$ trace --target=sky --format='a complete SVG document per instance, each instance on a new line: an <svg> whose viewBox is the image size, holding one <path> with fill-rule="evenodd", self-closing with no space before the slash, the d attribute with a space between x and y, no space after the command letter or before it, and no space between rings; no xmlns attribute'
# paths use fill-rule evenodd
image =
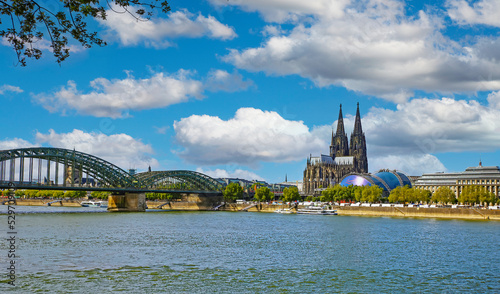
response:
<svg viewBox="0 0 500 294"><path fill-rule="evenodd" d="M87 21L109 45L102 47L83 48L76 43L71 45L71 56L58 66L45 40L39 41L44 50L42 60L28 60L28 67L20 67L13 49L0 39L0 113L1 119L0 150L38 146L48 146L73 149L100 157L124 169L151 170L195 170L211 176L264 180L271 183L302 180L307 157L328 154L332 129L336 129L340 103L348 136L352 130L358 101L367 144L369 171L374 172L384 168L395 169L417 176L423 173L462 171L481 162L486 166L499 166L500 127L500 0L467 1L463 0L430 1L354 0L200 0L168 1L172 9L168 14L157 13L150 21L139 21L126 14L109 11L107 21Z"/></svg>

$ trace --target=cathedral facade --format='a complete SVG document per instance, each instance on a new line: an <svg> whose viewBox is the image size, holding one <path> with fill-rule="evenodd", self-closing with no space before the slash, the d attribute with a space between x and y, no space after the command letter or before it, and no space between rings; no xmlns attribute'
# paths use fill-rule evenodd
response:
<svg viewBox="0 0 500 294"><path fill-rule="evenodd" d="M310 156L307 160L307 164L304 171L303 186L303 191L308 195L319 194L318 189L329 187L327 186L338 184L345 175L352 173L368 173L368 163L367 156L365 135L362 130L361 121L358 102L354 128L351 135L350 144L344 128L342 109L342 104L340 108L337 129L335 135L332 129L332 135L329 155L321 155L317 157Z"/></svg>

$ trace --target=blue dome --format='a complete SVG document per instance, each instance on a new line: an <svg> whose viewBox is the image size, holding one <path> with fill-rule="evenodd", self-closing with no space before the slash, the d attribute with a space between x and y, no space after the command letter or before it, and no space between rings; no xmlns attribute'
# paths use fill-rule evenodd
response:
<svg viewBox="0 0 500 294"><path fill-rule="evenodd" d="M359 186L371 186L374 184L380 187L385 191L389 192L395 188L399 186L407 186L411 187L411 182L409 178L404 173L395 171L382 170L373 175L365 174L352 174L347 176L341 181L340 185L345 187L350 185Z"/></svg>
<svg viewBox="0 0 500 294"><path fill-rule="evenodd" d="M399 175L403 182L403 183L402 187L403 186L409 185L407 186L412 187L411 181L410 180L404 173L400 172L395 172Z"/></svg>
<svg viewBox="0 0 500 294"><path fill-rule="evenodd" d="M369 176L371 177L370 178L374 183L385 191L388 191L385 185L378 179L374 177Z"/></svg>
<svg viewBox="0 0 500 294"><path fill-rule="evenodd" d="M388 185L389 189L390 191L398 186L400 186L400 182L398 178L394 173L385 171L383 171L375 174L373 175L380 178L381 179Z"/></svg>
<svg viewBox="0 0 500 294"><path fill-rule="evenodd" d="M346 187L351 185L358 186L367 186L365 185L371 186L370 182L365 178L363 176L357 175L350 175L346 177L341 181L340 185Z"/></svg>

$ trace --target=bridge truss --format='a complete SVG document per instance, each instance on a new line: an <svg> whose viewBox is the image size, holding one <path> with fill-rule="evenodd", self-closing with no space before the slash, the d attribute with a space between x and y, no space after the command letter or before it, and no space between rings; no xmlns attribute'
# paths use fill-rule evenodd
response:
<svg viewBox="0 0 500 294"><path fill-rule="evenodd" d="M0 188L8 188L8 182L14 183L18 188L82 190L129 191L162 192L220 192L223 187L214 179L206 175L197 172L184 170L174 171L161 171L147 172L133 175L111 163L95 156L78 151L59 148L40 147L0 150Z"/></svg>

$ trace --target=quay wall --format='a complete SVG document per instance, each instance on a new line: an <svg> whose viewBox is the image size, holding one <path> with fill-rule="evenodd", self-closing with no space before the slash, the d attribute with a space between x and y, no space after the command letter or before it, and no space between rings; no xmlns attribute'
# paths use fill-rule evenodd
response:
<svg viewBox="0 0 500 294"><path fill-rule="evenodd" d="M432 208L398 207L354 207L345 206L341 207L335 207L339 215L373 216L411 217L439 218L460 219L475 219L482 220L486 219L493 220L500 220L500 210L480 209L456 208Z"/></svg>
<svg viewBox="0 0 500 294"><path fill-rule="evenodd" d="M453 208L426 208L392 207L363 207L338 206L334 207L339 215L368 216L410 217L431 218L466 219L473 219L482 220L486 219L493 220L500 220L500 210ZM161 209L180 210L212 210L213 206L208 205L204 205L200 203L172 202L171 205L165 205ZM277 209L289 207L285 205L273 205L263 203L250 208L246 211L253 212L273 212ZM239 204L231 203L223 206L218 209L220 211L241 211L252 204ZM148 202L148 208L154 208L152 204Z"/></svg>
<svg viewBox="0 0 500 294"><path fill-rule="evenodd" d="M409 217L434 218L461 219L494 220L500 220L500 210L459 208L432 208L398 207L369 207L338 206L334 207L339 215L370 216ZM189 195L178 201L147 201L147 205L149 209L154 209L163 204L168 203L160 208L166 210L189 211L210 211L223 201L222 197L205 197L201 195ZM289 206L283 205L273 205L264 203L248 208L252 204L248 203L241 204L229 203L219 208L218 211L232 211L236 212L241 211L247 207L249 212L273 212L277 209L286 208ZM17 205L34 206L45 206L50 202L55 201L50 199L16 199ZM51 203L52 206L80 207L80 200L62 200L62 202Z"/></svg>
<svg viewBox="0 0 500 294"><path fill-rule="evenodd" d="M47 206L47 204L58 199L16 199L16 205L27 206ZM56 202L51 204L51 206L57 206L76 207L81 207L80 202L82 201L74 200L62 200L62 202Z"/></svg>

